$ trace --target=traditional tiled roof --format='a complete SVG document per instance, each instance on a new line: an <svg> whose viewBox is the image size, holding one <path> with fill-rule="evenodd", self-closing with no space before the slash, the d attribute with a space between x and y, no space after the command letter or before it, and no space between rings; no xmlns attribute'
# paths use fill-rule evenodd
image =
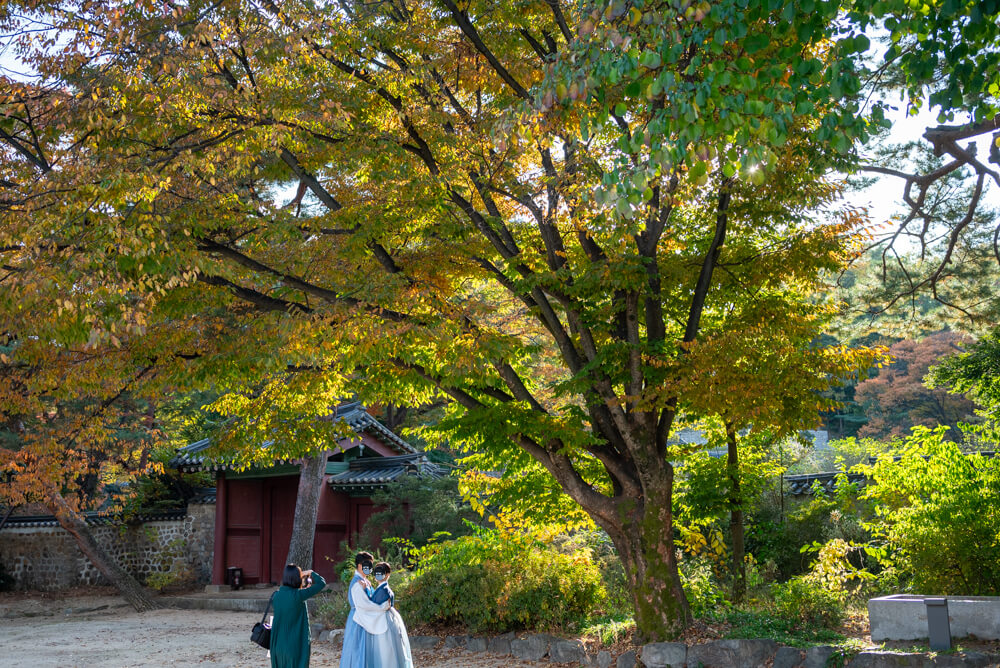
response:
<svg viewBox="0 0 1000 668"><path fill-rule="evenodd" d="M833 493L836 489L838 476L842 474L838 472L821 472L815 473L784 476L784 481L787 485L788 494L795 496L812 495L814 491L814 486L817 482L821 488L828 493ZM867 476L862 473L848 473L847 478L849 482L863 486L867 483ZM995 451L980 451L967 454L977 454L987 458L995 457ZM879 461L879 457L868 457L868 465L874 465ZM895 456L892 461L899 462L903 457ZM922 455L923 460L928 460L930 455Z"/></svg>
<svg viewBox="0 0 1000 668"><path fill-rule="evenodd" d="M168 521L184 519L188 514L185 508L157 512L143 513L129 516L126 522L121 515L92 512L82 513L86 522L90 526L115 525L161 521ZM10 516L4 525L3 529L12 528L55 527L60 526L58 520L52 515L37 515L33 516Z"/></svg>
<svg viewBox="0 0 1000 668"><path fill-rule="evenodd" d="M417 453L416 449L368 413L360 402L351 402L337 407L335 419L345 421L357 434L368 433L377 438L398 452L408 454ZM167 464L173 468L187 472L229 470L233 460L225 459L208 459L203 454L212 444L210 439L204 439L178 449L176 454ZM274 459L274 466L290 463L288 459ZM268 447L272 442L264 442L264 447Z"/></svg>
<svg viewBox="0 0 1000 668"><path fill-rule="evenodd" d="M966 453L968 455L980 455L986 458L992 458L996 455L995 451L977 451ZM880 458L875 456L870 456L868 459L868 465L874 465L878 462ZM898 462L902 460L902 456L893 456L893 462ZM921 458L925 460L929 459L930 455L922 455Z"/></svg>
<svg viewBox="0 0 1000 668"><path fill-rule="evenodd" d="M343 419L357 433L367 432L379 438L402 453L412 454L418 452L415 448L367 412L363 405L358 401L338 407L338 419Z"/></svg>
<svg viewBox="0 0 1000 668"><path fill-rule="evenodd" d="M818 482L820 488L829 493L835 492L839 472L824 472L819 473L784 476L784 480L787 485L788 493L794 496L810 495L814 494L815 486ZM863 486L867 481L866 475L857 473L848 473L847 478L849 482Z"/></svg>
<svg viewBox="0 0 1000 668"><path fill-rule="evenodd" d="M217 491L216 487L200 487L197 491L188 501L189 504L215 504L217 499Z"/></svg>
<svg viewBox="0 0 1000 668"><path fill-rule="evenodd" d="M360 458L351 461L346 471L332 476L328 481L330 487L341 491L368 490L383 486L407 475L417 475L437 478L445 474L442 469L429 461L423 454L410 454L401 456Z"/></svg>

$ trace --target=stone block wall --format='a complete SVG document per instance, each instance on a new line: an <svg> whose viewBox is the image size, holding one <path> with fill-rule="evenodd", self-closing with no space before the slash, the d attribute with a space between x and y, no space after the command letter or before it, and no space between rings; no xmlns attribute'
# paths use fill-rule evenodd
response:
<svg viewBox="0 0 1000 668"><path fill-rule="evenodd" d="M215 527L215 516L216 506L212 504L188 504L188 514L184 521L187 540L187 555L197 584L206 584L211 581L213 564Z"/></svg>
<svg viewBox="0 0 1000 668"><path fill-rule="evenodd" d="M197 584L210 581L214 538L214 505L193 503L184 519L153 521L132 525L103 525L90 527L95 538L123 568L143 583L153 574L172 573ZM9 526L0 531L0 562L14 579L15 589L54 590L81 585L102 585L109 584L98 570L81 552L72 536L60 527L25 527Z"/></svg>

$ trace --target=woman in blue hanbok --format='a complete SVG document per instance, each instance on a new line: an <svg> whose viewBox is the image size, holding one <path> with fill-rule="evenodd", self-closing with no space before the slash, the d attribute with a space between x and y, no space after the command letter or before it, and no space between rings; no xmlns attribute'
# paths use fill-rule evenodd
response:
<svg viewBox="0 0 1000 668"><path fill-rule="evenodd" d="M403 620L394 606L394 594L388 584L388 580L391 569L387 563L382 562L374 566L373 573L378 584L371 596L372 602L380 605L388 603L390 607L382 614L386 621L387 628L385 633L370 636L371 649L368 668L413 668L413 664L409 640Z"/></svg>
<svg viewBox="0 0 1000 668"><path fill-rule="evenodd" d="M369 597L373 592L367 579L373 568L373 556L366 552L361 552L355 558L356 570L348 588L348 598L350 609L345 628L340 664L340 668L380 668L373 651L372 635L384 634L388 627L384 612L391 606L388 601L382 604L373 603Z"/></svg>

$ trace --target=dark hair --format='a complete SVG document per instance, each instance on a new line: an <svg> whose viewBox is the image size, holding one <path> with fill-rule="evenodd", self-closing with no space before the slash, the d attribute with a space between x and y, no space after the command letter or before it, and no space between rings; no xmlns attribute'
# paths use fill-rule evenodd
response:
<svg viewBox="0 0 1000 668"><path fill-rule="evenodd" d="M288 564L284 569L281 585L296 589L300 589L302 585L302 573L300 568L294 564Z"/></svg>
<svg viewBox="0 0 1000 668"><path fill-rule="evenodd" d="M363 564L364 562L373 563L374 559L373 555L367 552L358 552L355 558L355 565L356 567Z"/></svg>
<svg viewBox="0 0 1000 668"><path fill-rule="evenodd" d="M387 575L391 573L391 569L390 565L386 562L380 562L375 565L373 569L373 573L383 572Z"/></svg>

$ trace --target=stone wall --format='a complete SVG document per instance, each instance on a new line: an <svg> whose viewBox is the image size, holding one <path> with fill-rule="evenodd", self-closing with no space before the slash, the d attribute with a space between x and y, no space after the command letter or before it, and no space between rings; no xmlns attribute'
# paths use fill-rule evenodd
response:
<svg viewBox="0 0 1000 668"><path fill-rule="evenodd" d="M824 668L832 666L848 668L997 668L1000 664L1000 654L972 651L934 654L883 651L876 648L858 652L827 646L816 646L805 649L782 646L770 639L729 639L689 645L682 643L653 643L614 655L591 640L558 638L545 634L520 634L509 633L498 636L410 636L412 649L463 649L469 652L509 656L522 660L536 662L547 658L550 663L595 668ZM343 629L319 633L319 641L342 643Z"/></svg>
<svg viewBox="0 0 1000 668"><path fill-rule="evenodd" d="M188 516L184 519L187 538L187 550L195 579L198 584L206 584L211 581L213 565L215 517L216 505L212 504L188 504Z"/></svg>
<svg viewBox="0 0 1000 668"><path fill-rule="evenodd" d="M169 574L176 579L196 583L207 583L211 576L214 536L214 504L191 504L184 519L153 521L132 525L99 525L90 527L95 538L121 566L143 583L153 574ZM0 560L8 574L13 577L15 589L54 590L81 585L102 585L109 584L98 570L81 552L72 536L60 527L27 527L9 526L0 531Z"/></svg>

